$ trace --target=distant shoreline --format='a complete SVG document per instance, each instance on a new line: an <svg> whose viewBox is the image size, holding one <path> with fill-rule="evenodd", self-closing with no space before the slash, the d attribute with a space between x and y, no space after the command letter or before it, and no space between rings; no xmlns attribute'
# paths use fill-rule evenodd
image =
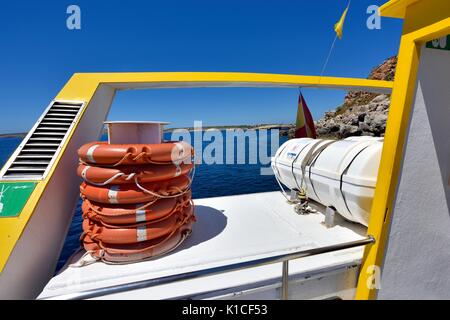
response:
<svg viewBox="0 0 450 320"><path fill-rule="evenodd" d="M0 138L23 138L28 134L26 133L8 133L4 134L0 134Z"/></svg>
<svg viewBox="0 0 450 320"><path fill-rule="evenodd" d="M258 125L247 125L213 126L203 126L201 131L212 130L230 130L230 129L234 130L238 129L247 130L259 130L264 129L269 130L271 129L288 130L294 127L296 127L292 124L260 124ZM181 130L196 131L196 128L190 127L183 127L179 128L167 128L163 130L166 132L171 132L177 130Z"/></svg>
<svg viewBox="0 0 450 320"><path fill-rule="evenodd" d="M244 130L259 130L263 129L268 130L275 129L279 129L281 134L286 132L295 127L295 125L291 124L260 124L258 125L240 125L218 126L203 126L201 131L212 130L235 130L239 129ZM23 138L28 134L25 132L21 133L10 133L0 134L0 138ZM172 132L176 130L187 130L191 132L195 131L195 128L191 127L181 127L179 128L168 128L164 129L164 132Z"/></svg>

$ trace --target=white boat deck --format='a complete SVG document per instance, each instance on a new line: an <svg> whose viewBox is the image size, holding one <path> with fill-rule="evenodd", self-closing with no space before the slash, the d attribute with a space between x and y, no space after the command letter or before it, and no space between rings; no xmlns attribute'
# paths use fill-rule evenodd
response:
<svg viewBox="0 0 450 320"><path fill-rule="evenodd" d="M339 223L335 227L327 228L322 224L324 217L322 213L303 215L296 214L292 205L287 202L280 192L268 192L243 195L201 199L195 200L197 221L189 238L172 253L154 260L125 265L110 265L99 262L82 267L66 267L48 283L39 298L46 298L93 289L204 269L307 249L322 247L362 239L366 234L366 229L362 226L339 219ZM111 299L165 299L185 297L198 298L236 298L238 294L243 298L278 298L281 277L281 262L270 265L263 266L221 274L100 297ZM314 278L314 274L335 274L346 270L357 269L363 252L363 246L299 259L290 262L289 268L290 280L290 298L324 297L323 289L314 294L313 289L303 293L294 288L291 281L301 282L306 279ZM346 297L353 294L352 290L357 272L354 271L351 276L335 279L323 286L330 286L326 291L333 297L333 292L348 291ZM76 261L77 255L70 262Z"/></svg>

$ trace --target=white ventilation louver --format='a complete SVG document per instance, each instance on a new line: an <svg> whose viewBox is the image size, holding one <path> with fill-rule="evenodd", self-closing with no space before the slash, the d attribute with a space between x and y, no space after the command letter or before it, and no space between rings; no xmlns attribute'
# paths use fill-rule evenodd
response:
<svg viewBox="0 0 450 320"><path fill-rule="evenodd" d="M80 115L84 105L85 104L81 102L53 101L17 149L11 158L0 173L0 180L40 180L45 178L51 165L56 158L70 131Z"/></svg>

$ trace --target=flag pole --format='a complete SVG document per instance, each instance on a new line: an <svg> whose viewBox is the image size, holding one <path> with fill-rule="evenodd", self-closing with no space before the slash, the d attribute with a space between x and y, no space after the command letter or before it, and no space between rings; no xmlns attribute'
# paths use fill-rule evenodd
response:
<svg viewBox="0 0 450 320"><path fill-rule="evenodd" d="M325 71L332 53L338 36L337 31L336 34L332 43L326 59L321 71L319 78L319 85L321 82L321 80ZM345 16L346 12L349 8L352 0L349 0L348 4L346 8L346 11L344 11L344 14ZM343 19L344 17L340 18Z"/></svg>
<svg viewBox="0 0 450 320"><path fill-rule="evenodd" d="M328 55L324 64L321 71L320 76L319 83L324 73L330 58L335 45L336 41L338 37L338 35L336 34L333 41L329 51Z"/></svg>

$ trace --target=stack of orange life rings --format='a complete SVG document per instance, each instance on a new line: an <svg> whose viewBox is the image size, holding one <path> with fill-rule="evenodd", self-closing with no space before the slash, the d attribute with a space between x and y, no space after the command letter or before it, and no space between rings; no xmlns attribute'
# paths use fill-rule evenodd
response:
<svg viewBox="0 0 450 320"><path fill-rule="evenodd" d="M80 162L76 173L85 180L80 186L83 216L83 232L80 238L84 247L95 259L111 263L124 263L140 261L164 254L174 249L190 234L192 225L195 220L193 203L191 199L191 173L194 168L192 158L194 149L186 142L166 142L159 144L109 144L105 142L94 142L83 145L78 151Z"/></svg>

